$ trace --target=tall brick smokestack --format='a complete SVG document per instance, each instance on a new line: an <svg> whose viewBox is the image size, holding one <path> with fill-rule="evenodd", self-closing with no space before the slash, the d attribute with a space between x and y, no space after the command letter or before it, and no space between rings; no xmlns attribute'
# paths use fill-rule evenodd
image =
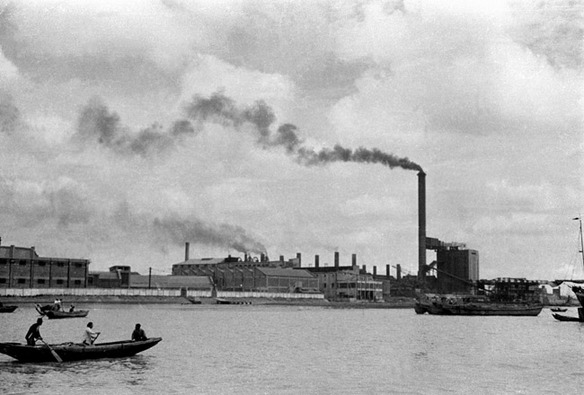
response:
<svg viewBox="0 0 584 395"><path fill-rule="evenodd" d="M418 231L419 244L418 251L419 259L418 279L422 284L425 283L426 261L426 202L425 179L426 174L421 169L418 174L418 218L419 222Z"/></svg>
<svg viewBox="0 0 584 395"><path fill-rule="evenodd" d="M187 242L185 244L185 261L188 261L189 260L190 244L191 243Z"/></svg>

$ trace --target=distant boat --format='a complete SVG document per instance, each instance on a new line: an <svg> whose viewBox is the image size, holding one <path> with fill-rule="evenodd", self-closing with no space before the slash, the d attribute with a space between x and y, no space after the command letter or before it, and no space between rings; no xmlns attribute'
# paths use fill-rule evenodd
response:
<svg viewBox="0 0 584 395"><path fill-rule="evenodd" d="M87 310L75 310L71 311L71 310L67 311L61 310L52 310L52 305L42 306L37 305L36 309L41 315L45 316L50 319L78 318L85 317L88 315L89 311Z"/></svg>
<svg viewBox="0 0 584 395"><path fill-rule="evenodd" d="M79 343L72 343L54 344L50 345L44 344L31 346L19 343L0 343L0 353L5 354L22 362L61 362L106 358L119 358L131 356L148 349L159 343L162 339L159 337L140 341L134 341L128 340L113 342L96 344L87 346Z"/></svg>
<svg viewBox="0 0 584 395"><path fill-rule="evenodd" d="M582 319L579 317L567 316L559 314L555 314L555 313L551 315L557 320L560 321L580 322L584 322L584 319Z"/></svg>
<svg viewBox="0 0 584 395"><path fill-rule="evenodd" d="M550 310L553 312L566 312L567 310L567 308L551 308Z"/></svg>
<svg viewBox="0 0 584 395"><path fill-rule="evenodd" d="M427 294L416 299L415 310L416 314L447 315L492 316L535 316L539 315L543 308L543 304L538 302L500 302L494 301L485 296L465 295L441 295Z"/></svg>
<svg viewBox="0 0 584 395"><path fill-rule="evenodd" d="M1 306L0 307L0 313L11 313L17 309L17 306L7 306L3 305Z"/></svg>

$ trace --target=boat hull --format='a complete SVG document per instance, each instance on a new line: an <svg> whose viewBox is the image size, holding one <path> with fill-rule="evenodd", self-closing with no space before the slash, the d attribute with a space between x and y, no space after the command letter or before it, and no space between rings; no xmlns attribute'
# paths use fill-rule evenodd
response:
<svg viewBox="0 0 584 395"><path fill-rule="evenodd" d="M17 306L1 306L0 309L0 313L10 313L14 312L17 308Z"/></svg>
<svg viewBox="0 0 584 395"><path fill-rule="evenodd" d="M159 338L153 338L142 341L122 341L106 343L101 343L89 346L77 343L50 344L50 348L45 345L39 345L31 346L19 343L0 343L0 353L5 354L22 362L55 362L56 358L51 351L51 349L65 362L74 361L107 358L120 358L132 356L148 349L159 343L163 339Z"/></svg>
<svg viewBox="0 0 584 395"><path fill-rule="evenodd" d="M50 319L55 319L76 318L86 317L89 311L87 310L79 310L77 311L70 312L60 311L50 311L45 313L45 316Z"/></svg>
<svg viewBox="0 0 584 395"><path fill-rule="evenodd" d="M571 322L584 322L584 319L582 319L579 317L567 316L555 313L551 315L558 321Z"/></svg>
<svg viewBox="0 0 584 395"><path fill-rule="evenodd" d="M37 306L36 308L39 313L40 314L47 317L49 319L54 319L75 318L79 318L86 317L90 311L86 310L64 311L60 310L56 311L43 308Z"/></svg>
<svg viewBox="0 0 584 395"><path fill-rule="evenodd" d="M510 305L506 304L483 304L479 305L467 305L448 307L443 307L440 313L442 315L469 315L492 316L538 316L541 312L543 308L543 305L518 305L514 304Z"/></svg>
<svg viewBox="0 0 584 395"><path fill-rule="evenodd" d="M436 295L431 294L419 297L415 305L415 313L420 314L427 313L431 315L455 315L478 316L538 316L541 312L543 308L543 304L534 302L530 303L507 303L495 302L479 297L468 296Z"/></svg>

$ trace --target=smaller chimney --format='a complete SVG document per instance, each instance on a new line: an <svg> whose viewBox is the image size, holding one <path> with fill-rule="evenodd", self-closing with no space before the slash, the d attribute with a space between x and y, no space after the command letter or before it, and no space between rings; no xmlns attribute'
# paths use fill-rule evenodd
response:
<svg viewBox="0 0 584 395"><path fill-rule="evenodd" d="M315 268L319 268L319 255L315 255Z"/></svg>
<svg viewBox="0 0 584 395"><path fill-rule="evenodd" d="M301 267L301 253L297 253L298 265L298 267Z"/></svg>
<svg viewBox="0 0 584 395"><path fill-rule="evenodd" d="M334 255L334 263L335 267L339 268L339 252L335 252Z"/></svg>
<svg viewBox="0 0 584 395"><path fill-rule="evenodd" d="M367 273L367 269L366 265L363 265L362 267L362 271L365 273Z"/></svg>
<svg viewBox="0 0 584 395"><path fill-rule="evenodd" d="M280 262L284 262L284 256L282 255L280 255L280 259L279 257Z"/></svg>
<svg viewBox="0 0 584 395"><path fill-rule="evenodd" d="M185 261L188 261L189 260L189 256L190 244L191 243L187 242L185 244Z"/></svg>
<svg viewBox="0 0 584 395"><path fill-rule="evenodd" d="M401 265L399 264L397 264L396 269L396 278L398 281L401 280Z"/></svg>
<svg viewBox="0 0 584 395"><path fill-rule="evenodd" d="M352 254L352 265L353 267L357 265L357 256L356 254Z"/></svg>
<svg viewBox="0 0 584 395"><path fill-rule="evenodd" d="M390 277L390 266L388 263L386 266L386 275L389 280Z"/></svg>
<svg viewBox="0 0 584 395"><path fill-rule="evenodd" d="M264 253L261 253L260 258L260 262L264 262L266 261L266 257Z"/></svg>
<svg viewBox="0 0 584 395"><path fill-rule="evenodd" d="M376 276L377 274L377 266L373 266L373 275Z"/></svg>

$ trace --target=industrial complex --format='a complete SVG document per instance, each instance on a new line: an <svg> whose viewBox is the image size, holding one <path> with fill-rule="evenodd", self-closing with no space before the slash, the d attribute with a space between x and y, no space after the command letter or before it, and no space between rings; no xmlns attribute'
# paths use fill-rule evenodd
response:
<svg viewBox="0 0 584 395"><path fill-rule="evenodd" d="M378 302L386 300L393 296L413 296L416 290L423 289L441 293L472 293L481 287L489 286L489 281L479 280L479 253L460 242L444 242L426 235L426 211L425 172L418 171L418 254L419 258L417 275L402 275L401 265L395 265L395 276L390 276L390 266L385 264L385 275L378 275L377 268L384 266L372 264L370 273L366 265L357 265L357 254L351 255L351 265L340 265L339 252L334 252L334 263L321 265L319 254L314 257L314 262L308 265L303 264L301 252L292 258L286 259L282 255L276 260L270 260L265 253L255 258L245 253L243 257L201 258L190 258L190 241L185 241L185 253L183 261L172 264L171 275L140 274L132 271L130 266L119 265L110 267L109 271L89 271L90 261L85 259L42 257L38 255L34 247L0 246L0 288L33 289L61 288L144 288L221 291L290 294L320 294L331 301L367 301ZM426 259L428 249L435 252L437 258L428 265ZM528 284L526 279L507 279L509 284Z"/></svg>

